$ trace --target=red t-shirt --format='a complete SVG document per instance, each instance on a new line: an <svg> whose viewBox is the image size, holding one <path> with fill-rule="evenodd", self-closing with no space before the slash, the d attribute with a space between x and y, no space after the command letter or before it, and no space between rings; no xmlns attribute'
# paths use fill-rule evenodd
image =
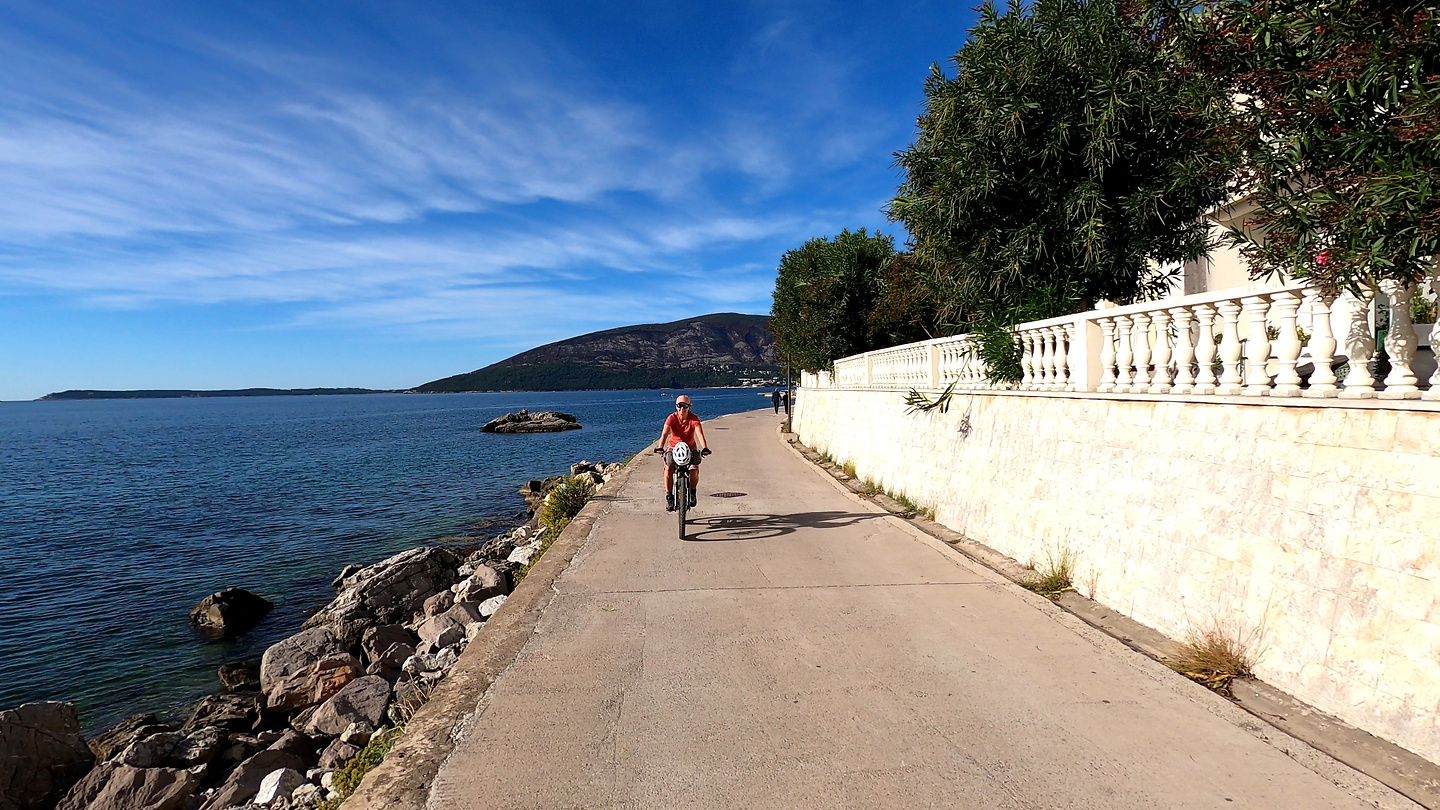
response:
<svg viewBox="0 0 1440 810"><path fill-rule="evenodd" d="M682 441L694 448L699 447L696 437L696 429L702 421L688 408L683 416L678 411L670 414L667 418L665 425L669 428L671 435L667 449Z"/></svg>

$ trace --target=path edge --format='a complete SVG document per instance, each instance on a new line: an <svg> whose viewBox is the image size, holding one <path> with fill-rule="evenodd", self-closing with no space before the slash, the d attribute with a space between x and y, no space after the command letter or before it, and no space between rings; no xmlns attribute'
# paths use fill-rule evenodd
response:
<svg viewBox="0 0 1440 810"><path fill-rule="evenodd" d="M589 539L597 522L627 484L637 459L650 449L649 444L627 462L580 511L471 642L429 700L411 718L404 733L380 764L368 773L354 793L342 803L343 810L426 810L436 777L474 715L482 710L489 687L516 659L530 639L543 614L556 595L554 585Z"/></svg>

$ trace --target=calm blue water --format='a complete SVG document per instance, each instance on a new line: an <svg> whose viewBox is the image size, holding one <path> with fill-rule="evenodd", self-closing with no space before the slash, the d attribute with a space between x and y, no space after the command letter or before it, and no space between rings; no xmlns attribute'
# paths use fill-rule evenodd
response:
<svg viewBox="0 0 1440 810"><path fill-rule="evenodd" d="M227 661L258 655L270 644L298 630L303 618L334 596L328 582L348 563L369 563L443 535L477 534L525 509L515 490L531 478L564 473L573 461L620 461L656 438L672 402L657 391L430 395L383 395L70 402L0 403L0 710L38 699L78 703L85 726L93 730L135 711L170 712L218 688L214 670ZM235 642L207 642L188 625L188 610L206 595L228 585L250 589L278 605L265 621ZM584 430L525 436L482 435L477 428L493 417L521 408L573 412ZM754 390L690 391L702 419L768 405Z"/></svg>

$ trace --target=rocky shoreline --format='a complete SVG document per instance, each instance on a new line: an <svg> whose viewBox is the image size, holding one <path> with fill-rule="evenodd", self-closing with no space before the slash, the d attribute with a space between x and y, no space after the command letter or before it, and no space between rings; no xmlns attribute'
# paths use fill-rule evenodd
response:
<svg viewBox="0 0 1440 810"><path fill-rule="evenodd" d="M348 565L333 582L336 598L311 616L297 633L269 647L259 662L228 663L218 674L225 691L200 700L182 723L165 723L151 713L132 716L86 741L74 705L54 702L28 704L0 713L0 807L22 810L233 810L260 808L293 810L336 806L396 738L552 538L539 521L540 508L559 477L521 486L531 517L525 524L490 539L461 545L431 545L405 551L368 566ZM221 606L245 599L227 588L195 608L216 633L224 633ZM570 474L602 487L622 466L579 462Z"/></svg>

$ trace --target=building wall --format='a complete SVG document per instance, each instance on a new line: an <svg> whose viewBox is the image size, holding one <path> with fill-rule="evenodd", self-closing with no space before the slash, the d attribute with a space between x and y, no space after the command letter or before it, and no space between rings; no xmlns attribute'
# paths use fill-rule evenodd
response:
<svg viewBox="0 0 1440 810"><path fill-rule="evenodd" d="M1440 413L1351 407L1330 400L1321 406L1141 401L1095 395L957 394L947 414L906 415L901 391L808 389L799 394L795 422L802 442L855 465L859 475L935 509L939 522L1022 561L1044 566L1048 556L1070 551L1078 562L1078 590L1177 639L1217 622L1239 634L1259 634L1259 676L1314 706L1429 758L1440 762Z"/></svg>

